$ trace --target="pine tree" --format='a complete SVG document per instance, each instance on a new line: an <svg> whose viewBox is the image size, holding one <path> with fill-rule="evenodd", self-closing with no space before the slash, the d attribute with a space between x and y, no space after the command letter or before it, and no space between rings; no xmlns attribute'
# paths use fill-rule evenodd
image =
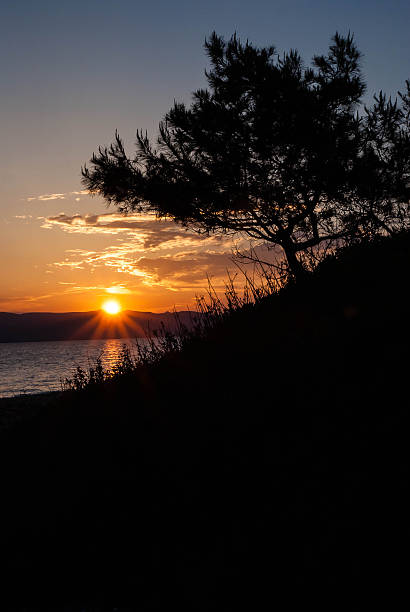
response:
<svg viewBox="0 0 410 612"><path fill-rule="evenodd" d="M212 68L206 73L208 88L195 91L191 106L176 102L160 124L157 142L153 147L146 133L137 131L137 149L134 159L128 157L118 132L110 148L102 148L91 158L91 168L82 168L84 185L93 193L98 193L122 211L149 211L172 219L199 232L242 233L254 239L282 247L292 274L297 278L305 272L299 255L310 247L319 247L329 241L343 241L363 233L370 223L371 214L369 181L376 181L376 189L381 189L380 175L385 182L391 164L378 157L374 123L377 113L374 109L361 117L358 112L365 86L360 69L360 54L350 34L345 37L335 33L327 55L315 56L311 67L306 67L295 49L279 57L274 47L257 48L248 42L243 43L234 35L228 42L214 33L204 44ZM382 221L387 209L373 206L376 216ZM398 120L405 143L404 114ZM408 118L407 114L407 157L408 161ZM383 186L385 199L389 195Z"/></svg>

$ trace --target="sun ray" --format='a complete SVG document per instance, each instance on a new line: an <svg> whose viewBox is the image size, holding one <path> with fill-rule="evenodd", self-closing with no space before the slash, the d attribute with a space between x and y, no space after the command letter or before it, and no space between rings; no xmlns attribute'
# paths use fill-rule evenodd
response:
<svg viewBox="0 0 410 612"><path fill-rule="evenodd" d="M101 309L90 314L90 318L80 325L73 335L71 339L82 339L91 337L93 339L126 338L131 338L146 337L148 329L134 318L132 311L122 310L120 305L120 310L117 315L110 314L105 310L104 305Z"/></svg>

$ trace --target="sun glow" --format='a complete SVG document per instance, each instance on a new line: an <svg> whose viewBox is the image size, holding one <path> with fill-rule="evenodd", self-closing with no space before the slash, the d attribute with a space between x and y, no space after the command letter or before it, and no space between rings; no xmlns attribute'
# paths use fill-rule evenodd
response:
<svg viewBox="0 0 410 612"><path fill-rule="evenodd" d="M102 309L107 313L111 315L115 315L119 313L121 311L121 307L118 301L116 300L108 300L102 305Z"/></svg>

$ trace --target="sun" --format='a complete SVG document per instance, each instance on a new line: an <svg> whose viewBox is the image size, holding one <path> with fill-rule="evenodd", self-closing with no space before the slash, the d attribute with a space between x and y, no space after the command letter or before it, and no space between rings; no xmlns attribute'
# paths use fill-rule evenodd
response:
<svg viewBox="0 0 410 612"><path fill-rule="evenodd" d="M115 315L119 313L121 311L121 307L120 303L116 300L111 299L113 300L107 300L107 301L103 303L102 308L105 312L111 315Z"/></svg>

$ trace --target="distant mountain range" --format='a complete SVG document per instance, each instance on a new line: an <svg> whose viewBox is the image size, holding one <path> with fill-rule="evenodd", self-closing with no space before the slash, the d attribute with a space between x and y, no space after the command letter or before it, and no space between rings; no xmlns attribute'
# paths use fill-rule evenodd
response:
<svg viewBox="0 0 410 612"><path fill-rule="evenodd" d="M0 312L0 342L12 342L85 339L100 338L128 338L145 337L147 332L153 332L160 329L162 324L170 331L177 331L177 321L175 313L170 312L158 313L132 311L128 310L113 316L100 311L59 313L51 313L41 312L20 314ZM193 313L186 311L176 313L179 321L188 327L192 326Z"/></svg>

